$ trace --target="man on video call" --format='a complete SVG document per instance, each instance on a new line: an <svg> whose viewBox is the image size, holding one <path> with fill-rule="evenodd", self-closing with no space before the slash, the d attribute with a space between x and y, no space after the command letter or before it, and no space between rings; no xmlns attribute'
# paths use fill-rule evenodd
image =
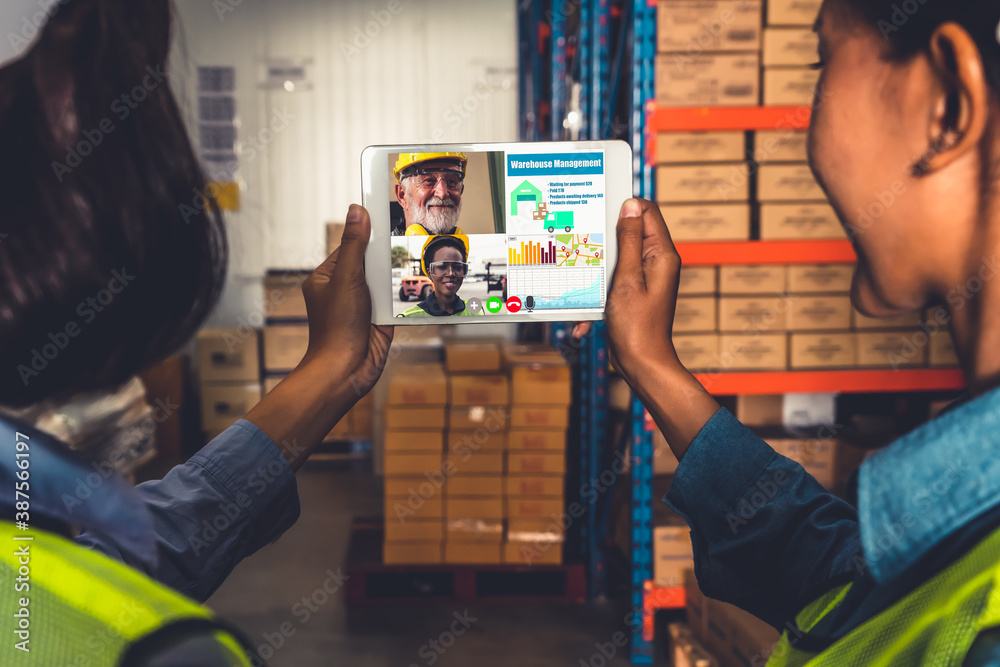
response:
<svg viewBox="0 0 1000 667"><path fill-rule="evenodd" d="M396 317L457 316L465 316L484 315L482 308L473 313L457 294L469 272L468 256L469 250L469 240L465 234L431 236L425 241L421 254L421 267L425 275L429 277L435 289L423 301L401 313Z"/></svg>
<svg viewBox="0 0 1000 667"><path fill-rule="evenodd" d="M457 225L461 210L461 202L468 159L463 152L439 152L435 153L406 153L400 154L393 170L396 179L395 192L398 202L404 211L407 236L444 235L463 234L462 230Z"/></svg>

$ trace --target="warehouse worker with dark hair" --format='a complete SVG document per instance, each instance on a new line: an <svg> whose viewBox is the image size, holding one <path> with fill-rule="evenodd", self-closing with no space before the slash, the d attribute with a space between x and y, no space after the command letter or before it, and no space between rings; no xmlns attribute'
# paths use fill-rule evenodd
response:
<svg viewBox="0 0 1000 667"><path fill-rule="evenodd" d="M457 224L460 217L468 157L462 152L433 152L429 153L408 153L400 154L394 166L393 172L396 179L395 192L397 200L404 212L406 228L404 234L410 236L463 234L462 229Z"/></svg>
<svg viewBox="0 0 1000 667"><path fill-rule="evenodd" d="M421 255L421 269L431 279L434 289L423 301L401 313L396 317L455 316L484 315L481 308L477 314L470 311L458 293L469 270L468 258L469 242L468 237L463 234L455 235L435 236L428 238L423 247Z"/></svg>

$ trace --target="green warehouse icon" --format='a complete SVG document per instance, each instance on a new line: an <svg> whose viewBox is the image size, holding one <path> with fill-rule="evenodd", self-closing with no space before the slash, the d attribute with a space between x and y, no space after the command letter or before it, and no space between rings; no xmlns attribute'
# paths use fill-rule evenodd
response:
<svg viewBox="0 0 1000 667"><path fill-rule="evenodd" d="M523 182L511 193L511 204L512 216L518 216L518 203L524 201L532 202L532 211L536 209L537 204L543 201L543 196L541 191L527 180Z"/></svg>

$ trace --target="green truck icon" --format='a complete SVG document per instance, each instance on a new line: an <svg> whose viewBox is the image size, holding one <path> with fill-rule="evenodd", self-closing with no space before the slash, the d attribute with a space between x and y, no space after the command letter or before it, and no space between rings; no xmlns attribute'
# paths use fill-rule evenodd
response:
<svg viewBox="0 0 1000 667"><path fill-rule="evenodd" d="M548 212L545 218L545 227L550 234L557 229L561 229L567 232L571 232L575 228L574 221L573 211Z"/></svg>

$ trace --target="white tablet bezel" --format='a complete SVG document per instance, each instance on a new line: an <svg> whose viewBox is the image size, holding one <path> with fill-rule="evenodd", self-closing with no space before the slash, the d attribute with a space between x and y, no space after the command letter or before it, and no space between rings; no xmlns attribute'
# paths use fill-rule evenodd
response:
<svg viewBox="0 0 1000 667"><path fill-rule="evenodd" d="M450 151L465 152L499 151L525 153L572 152L603 150L605 155L605 196L607 225L605 240L606 276L605 284L608 291L617 257L616 228L619 211L623 203L633 196L633 157L631 147L623 141L582 141L578 142L439 144L416 144L367 147L362 154L362 202L370 214L372 233L366 256L366 274L371 293L373 323L381 325L427 325L427 318L398 318L393 316L391 256L391 231L389 203L393 196L393 182L388 165L388 156L393 153ZM605 310L561 310L509 313L479 317L436 318L433 324L487 324L547 321L570 321L603 320Z"/></svg>

